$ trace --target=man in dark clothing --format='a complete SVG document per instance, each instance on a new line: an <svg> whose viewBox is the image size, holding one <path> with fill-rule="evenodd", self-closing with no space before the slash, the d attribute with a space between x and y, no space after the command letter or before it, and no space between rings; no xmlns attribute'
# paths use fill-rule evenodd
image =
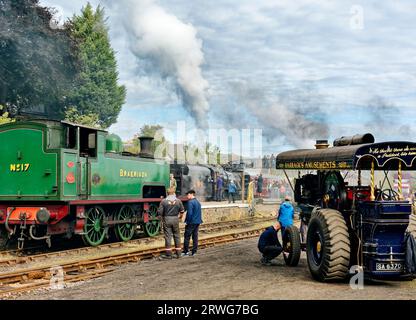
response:
<svg viewBox="0 0 416 320"><path fill-rule="evenodd" d="M216 202L217 201L222 201L222 197L223 189L224 182L222 176L218 176L216 184L217 190Z"/></svg>
<svg viewBox="0 0 416 320"><path fill-rule="evenodd" d="M260 174L257 180L257 192L260 197L261 195L261 194L263 191L263 179L262 174Z"/></svg>
<svg viewBox="0 0 416 320"><path fill-rule="evenodd" d="M189 244L192 235L192 240L193 244L192 251L191 255L194 256L196 254L198 246L198 234L199 226L202 222L202 218L201 205L199 201L195 197L195 190L191 190L187 192L188 202L188 209L186 214L185 223L186 223L184 237L184 246L182 256L188 256Z"/></svg>
<svg viewBox="0 0 416 320"><path fill-rule="evenodd" d="M161 216L162 220L165 242L165 246L166 254L160 257L166 259L171 259L172 257L171 241L172 235L174 238L176 256L178 259L181 255L181 249L180 238L179 221L182 217L185 210L183 204L181 200L177 199L175 193L175 189L172 188L168 190L168 196L166 199L162 200L158 209L158 214Z"/></svg>
<svg viewBox="0 0 416 320"><path fill-rule="evenodd" d="M283 250L283 249L278 239L277 234L281 227L279 222L273 226L268 227L260 236L258 243L258 249L263 255L260 262L264 265L271 265L271 260L277 257Z"/></svg>

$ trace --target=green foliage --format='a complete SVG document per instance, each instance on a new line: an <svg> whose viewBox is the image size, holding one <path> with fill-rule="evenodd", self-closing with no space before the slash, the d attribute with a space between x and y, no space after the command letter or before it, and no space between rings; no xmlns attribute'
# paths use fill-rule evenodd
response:
<svg viewBox="0 0 416 320"><path fill-rule="evenodd" d="M60 116L67 102L66 98L71 90L77 69L77 61L74 55L76 47L69 36L67 28L51 28L51 21L53 14L52 10L40 6L38 0L1 0L0 6L0 104L8 104L17 106L20 112L42 112L52 117Z"/></svg>
<svg viewBox="0 0 416 320"><path fill-rule="evenodd" d="M95 11L89 3L83 8L79 16L75 15L69 23L69 27L72 37L78 44L79 49L78 56L81 62L80 72L76 81L75 88L71 95L70 99L71 105L76 106L79 115L85 115L94 114L99 115L99 123L104 129L116 122L119 113L126 97L126 87L118 85L118 77L116 61L114 51L111 47L109 39L104 10L100 5Z"/></svg>
<svg viewBox="0 0 416 320"><path fill-rule="evenodd" d="M152 144L152 151L154 152L157 150L163 152L159 152L162 157L166 157L168 153L168 146L169 142L164 135L162 126L158 125L144 125L136 135L129 141L125 143L125 151L137 154L140 152L140 148L139 137L143 136L156 138L155 139ZM189 143L182 146L184 147L183 153L178 150L179 156L184 155L186 159L178 159L192 164L201 163L217 164L221 163L220 158L221 156L219 147L208 143L205 146L201 147Z"/></svg>
<svg viewBox="0 0 416 320"><path fill-rule="evenodd" d="M140 148L139 137L145 136L148 137L152 137L155 139L152 143L152 152L154 152L160 145L168 143L163 133L163 127L159 125L144 125L140 130L138 134L135 134L131 141L127 143L129 146L125 148L125 151L130 152L134 154L138 154L140 152ZM163 156L166 156L166 152L164 152Z"/></svg>
<svg viewBox="0 0 416 320"><path fill-rule="evenodd" d="M65 115L65 119L70 122L78 124L83 125L99 128L101 128L100 123L99 116L96 114L91 113L89 114L80 114L75 107L71 107L66 110Z"/></svg>
<svg viewBox="0 0 416 320"><path fill-rule="evenodd" d="M4 106L0 105L0 125L12 122L15 120L10 118L8 112L4 112L5 108Z"/></svg>

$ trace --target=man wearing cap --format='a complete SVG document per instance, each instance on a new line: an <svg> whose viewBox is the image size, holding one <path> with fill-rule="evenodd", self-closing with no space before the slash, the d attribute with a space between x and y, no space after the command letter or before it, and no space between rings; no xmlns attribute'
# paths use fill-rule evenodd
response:
<svg viewBox="0 0 416 320"><path fill-rule="evenodd" d="M182 217L185 210L183 204L180 199L176 198L175 189L171 188L168 190L168 194L167 198L162 200L158 209L158 213L162 219L163 229L165 241L165 246L166 254L161 256L161 258L168 259L172 259L171 239L173 235L175 246L176 256L178 259L181 255L181 247L180 238L179 221Z"/></svg>
<svg viewBox="0 0 416 320"><path fill-rule="evenodd" d="M201 205L199 201L195 197L195 191L190 189L187 193L188 203L188 209L186 214L185 223L186 223L184 235L184 246L182 256L188 256L189 244L192 235L192 240L193 244L191 256L193 256L196 254L198 246L198 234L199 226L202 222L202 218Z"/></svg>
<svg viewBox="0 0 416 320"><path fill-rule="evenodd" d="M281 227L279 221L273 226L267 227L260 236L258 243L258 249L262 254L261 263L264 265L271 265L271 260L279 256L283 249L278 239L277 234Z"/></svg>
<svg viewBox="0 0 416 320"><path fill-rule="evenodd" d="M277 219L279 222L281 226L281 230L282 240L283 238L284 232L286 228L293 225L294 211L294 209L290 201L291 201L290 197L286 196L284 201L280 206Z"/></svg>

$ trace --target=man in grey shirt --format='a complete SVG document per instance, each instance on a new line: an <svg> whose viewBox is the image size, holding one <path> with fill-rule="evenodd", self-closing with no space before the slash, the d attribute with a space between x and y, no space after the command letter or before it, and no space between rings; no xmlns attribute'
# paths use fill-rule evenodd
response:
<svg viewBox="0 0 416 320"><path fill-rule="evenodd" d="M173 235L175 246L175 251L177 259L181 256L181 247L180 238L179 221L182 217L185 210L182 201L176 197L175 189L171 188L168 191L168 195L166 199L162 200L158 209L158 214L161 216L162 220L165 242L165 247L166 253L160 257L166 259L172 259L171 239Z"/></svg>

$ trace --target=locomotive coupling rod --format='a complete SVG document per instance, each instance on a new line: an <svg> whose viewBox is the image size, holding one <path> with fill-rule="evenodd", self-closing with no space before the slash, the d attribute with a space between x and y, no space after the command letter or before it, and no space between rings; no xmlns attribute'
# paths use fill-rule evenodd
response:
<svg viewBox="0 0 416 320"><path fill-rule="evenodd" d="M138 219L132 218L134 219L118 220L109 220L103 223L103 226L106 226L120 224L137 224L139 222Z"/></svg>

